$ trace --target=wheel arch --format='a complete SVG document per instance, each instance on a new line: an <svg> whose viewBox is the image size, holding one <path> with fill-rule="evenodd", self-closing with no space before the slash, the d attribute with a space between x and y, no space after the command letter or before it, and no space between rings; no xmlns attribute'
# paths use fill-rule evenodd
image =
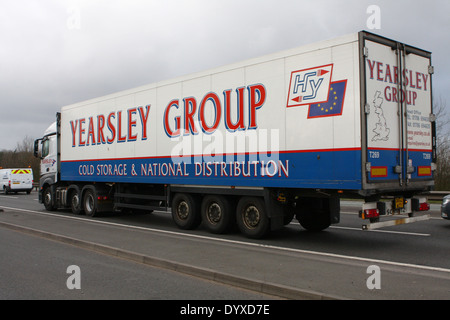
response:
<svg viewBox="0 0 450 320"><path fill-rule="evenodd" d="M70 196L74 191L78 193L81 197L81 190L80 186L79 186L75 184L72 184L67 187L67 195Z"/></svg>

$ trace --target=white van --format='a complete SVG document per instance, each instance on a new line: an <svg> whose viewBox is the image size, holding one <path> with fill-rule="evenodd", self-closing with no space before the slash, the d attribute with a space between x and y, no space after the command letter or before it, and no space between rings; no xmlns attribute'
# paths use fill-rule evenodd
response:
<svg viewBox="0 0 450 320"><path fill-rule="evenodd" d="M33 187L33 172L31 168L21 169L0 169L0 191L3 191L6 195L10 192L27 192L28 195L32 191Z"/></svg>

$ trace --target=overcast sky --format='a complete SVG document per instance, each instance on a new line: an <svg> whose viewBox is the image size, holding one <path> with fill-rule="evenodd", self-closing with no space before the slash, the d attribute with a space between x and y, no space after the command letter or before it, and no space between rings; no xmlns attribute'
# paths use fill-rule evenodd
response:
<svg viewBox="0 0 450 320"><path fill-rule="evenodd" d="M448 61L450 49L450 0L401 0L391 1L331 0L111 0L62 1L58 0L0 0L0 149L13 150L25 137L40 138L62 106L123 90L259 56L364 30L376 33L432 52L432 62L435 68L433 87L435 97L450 105L450 65ZM380 29L369 30L367 23L369 16L366 9L371 5L377 5L381 10Z"/></svg>

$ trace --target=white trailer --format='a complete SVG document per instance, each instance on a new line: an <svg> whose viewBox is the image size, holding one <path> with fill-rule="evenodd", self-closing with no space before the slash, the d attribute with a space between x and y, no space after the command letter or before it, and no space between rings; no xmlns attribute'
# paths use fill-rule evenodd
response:
<svg viewBox="0 0 450 320"><path fill-rule="evenodd" d="M158 209L171 207L174 222L181 228L189 229L197 227L201 221L213 232L223 233L235 222L244 234L251 237L260 237L286 224L295 216L306 230L321 230L339 221L340 197L360 198L366 200L361 210L361 218L374 223L383 215L404 214L410 217L404 221L413 222L412 213L427 210L426 198L420 195L432 189L435 164L435 136L431 81L432 74L431 53L365 31L354 34L166 81L156 83L63 107L54 126L36 144L36 152L43 149L40 188L41 200L49 211L61 207L72 207L73 212L93 215L104 209Z"/></svg>
<svg viewBox="0 0 450 320"><path fill-rule="evenodd" d="M0 169L0 190L7 194L9 193L26 192L30 194L33 188L33 172L31 168L11 168L7 169Z"/></svg>

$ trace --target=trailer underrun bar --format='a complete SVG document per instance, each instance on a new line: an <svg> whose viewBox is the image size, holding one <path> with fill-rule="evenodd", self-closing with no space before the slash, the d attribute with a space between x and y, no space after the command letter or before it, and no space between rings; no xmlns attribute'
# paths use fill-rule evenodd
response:
<svg viewBox="0 0 450 320"><path fill-rule="evenodd" d="M425 221L430 219L430 215L429 214L421 216L413 217L402 218L393 220L389 220L381 222L377 222L371 223L369 222L362 225L362 230L366 231L373 230L385 227L393 226L411 223L421 221Z"/></svg>

